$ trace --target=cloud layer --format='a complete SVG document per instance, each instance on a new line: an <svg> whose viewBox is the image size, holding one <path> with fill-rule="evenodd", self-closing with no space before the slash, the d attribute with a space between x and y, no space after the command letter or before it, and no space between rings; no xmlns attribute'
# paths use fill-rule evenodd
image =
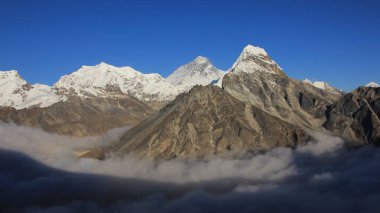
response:
<svg viewBox="0 0 380 213"><path fill-rule="evenodd" d="M118 138L125 129L114 130L101 137L73 138L46 133L39 130L5 124L0 124L0 152L0 204L8 210L23 210L33 212L61 212L69 211L100 212L108 211L123 212L209 212L306 212L380 212L380 207L376 204L380 193L380 151L374 147L367 147L355 150L345 150L341 139L321 133L312 133L316 140L294 150L287 148L278 148L263 154L245 154L213 157L200 161L195 160L153 161L135 159L132 155L122 158L112 157L104 161L89 159L77 159L76 154L93 146L109 143Z"/></svg>

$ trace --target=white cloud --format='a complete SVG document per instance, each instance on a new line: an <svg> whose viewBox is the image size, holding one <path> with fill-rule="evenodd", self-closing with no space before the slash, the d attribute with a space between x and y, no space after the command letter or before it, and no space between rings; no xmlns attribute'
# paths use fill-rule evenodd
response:
<svg viewBox="0 0 380 213"><path fill-rule="evenodd" d="M125 129L118 129L98 137L74 138L46 133L39 130L5 124L0 124L0 149L21 152L43 164L37 164L20 156L4 152L0 156L0 195L8 206L28 207L27 211L63 211L102 212L106 211L123 212L129 211L136 212L176 212L180 211L191 212L222 212L241 211L276 212L280 211L291 212L318 212L322 211L333 212L349 212L354 209L363 212L374 212L379 209L377 199L380 195L380 174L378 170L380 163L380 151L372 147L355 150L344 150L342 139L325 134L312 132L315 141L294 150L287 148L277 148L262 154L245 154L237 156L215 156L201 161L193 160L154 161L137 159L132 156L112 157L103 161L91 159L77 159L75 151L85 150L91 147L107 144L118 139ZM60 170L50 170L43 165L51 166ZM50 205L44 205L48 201Z"/></svg>

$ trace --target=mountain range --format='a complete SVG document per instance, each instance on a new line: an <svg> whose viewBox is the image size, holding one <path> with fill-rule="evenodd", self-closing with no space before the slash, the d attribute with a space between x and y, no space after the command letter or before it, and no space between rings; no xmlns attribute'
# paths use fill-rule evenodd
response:
<svg viewBox="0 0 380 213"><path fill-rule="evenodd" d="M73 73L63 76L52 87L40 84L29 84L15 71L0 71L0 120L43 129L49 132L77 136L84 136L101 134L113 128L126 126L133 127L125 133L120 140L108 146L86 152L87 157L103 157L109 152L122 154L134 153L141 157L165 159L195 157L200 157L234 151L263 151L280 146L288 146L293 147L311 140L310 130L327 130L350 141L353 145L372 144L379 144L380 136L380 89L378 84L372 82L347 94L323 82L301 81L289 77L263 48L247 45L228 71L223 71L215 67L208 58L198 56L192 61L178 68L166 78L156 73L144 74L130 67L117 67L104 63L93 66L83 66Z"/></svg>

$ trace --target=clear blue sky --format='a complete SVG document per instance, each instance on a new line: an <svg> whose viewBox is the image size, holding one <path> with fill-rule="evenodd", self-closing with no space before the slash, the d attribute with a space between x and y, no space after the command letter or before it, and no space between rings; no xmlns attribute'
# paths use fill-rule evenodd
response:
<svg viewBox="0 0 380 213"><path fill-rule="evenodd" d="M62 75L71 73L83 65L94 65L102 61L118 66L129 65L144 73L158 72L166 77L177 67L200 55L210 58L217 67L226 70L232 65L244 46L251 44L263 47L282 67L289 76L300 79L324 80L341 89L350 90L369 81L376 81L380 83L380 1L358 0L233 0L229 1L219 0L126 0L92 1L69 0L0 0L0 70L17 69L26 80L32 83L38 82L51 85Z"/></svg>

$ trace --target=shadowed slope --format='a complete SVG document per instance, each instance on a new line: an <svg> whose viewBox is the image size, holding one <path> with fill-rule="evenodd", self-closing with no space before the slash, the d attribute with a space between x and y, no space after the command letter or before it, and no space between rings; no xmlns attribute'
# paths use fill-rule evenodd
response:
<svg viewBox="0 0 380 213"><path fill-rule="evenodd" d="M359 88L350 93L347 94L330 106L326 112L327 120L323 127L339 135L358 144L371 144L380 145L380 87L359 87Z"/></svg>

